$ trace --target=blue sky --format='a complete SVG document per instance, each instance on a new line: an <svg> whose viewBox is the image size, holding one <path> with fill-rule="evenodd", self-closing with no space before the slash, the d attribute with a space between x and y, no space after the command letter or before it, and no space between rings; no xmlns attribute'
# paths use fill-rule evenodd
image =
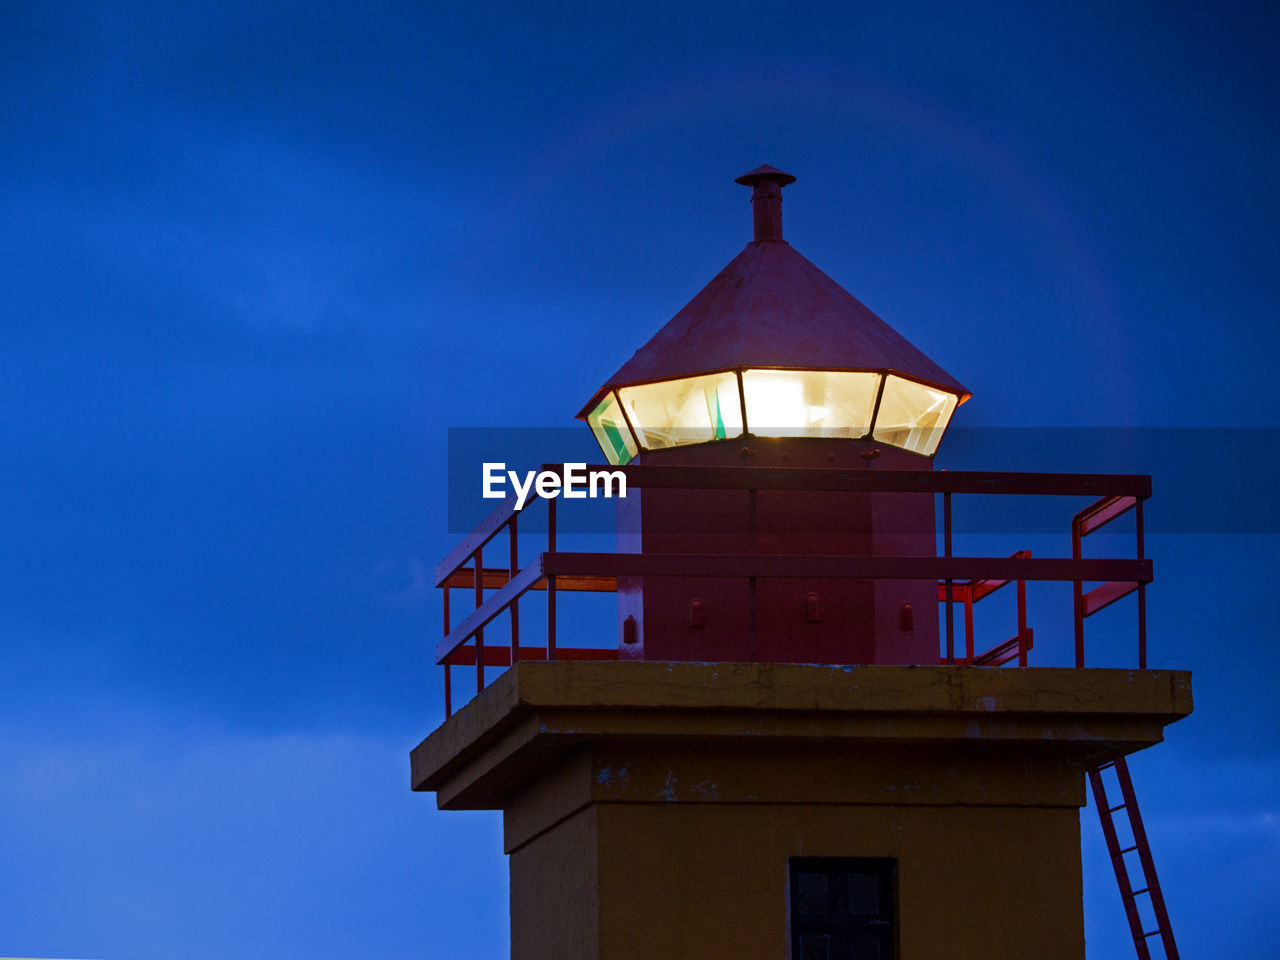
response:
<svg viewBox="0 0 1280 960"><path fill-rule="evenodd" d="M408 793L406 753L441 717L439 675L429 663L440 615L422 574L448 549L445 452L448 427L563 426L607 376L743 247L751 228L745 189L731 179L764 162L797 175L784 204L788 240L974 391L959 426L1174 428L1159 469L1194 482L1235 533L1153 536L1152 664L1195 670L1198 712L1132 763L1183 952L1259 955L1278 942L1280 721L1270 684L1277 658L1267 619L1279 530L1249 499L1272 497L1275 431L1214 436L1217 428L1277 428L1278 248L1276 17L1265 5L738 4L626 5L8 4L0 16L0 387L3 392L0 583L0 954L99 958L504 956L505 872L497 815L436 813L432 798ZM1090 960L1132 955L1092 812L1083 814ZM1036 637L1069 629L1046 607Z"/></svg>

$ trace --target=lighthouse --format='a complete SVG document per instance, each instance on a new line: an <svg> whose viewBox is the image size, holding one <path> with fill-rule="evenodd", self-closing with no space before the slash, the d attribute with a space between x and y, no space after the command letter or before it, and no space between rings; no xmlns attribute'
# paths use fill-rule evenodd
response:
<svg viewBox="0 0 1280 960"><path fill-rule="evenodd" d="M1139 958L1177 953L1124 757L1161 741L1164 727L1192 711L1189 674L1148 668L1144 604L1153 569L1143 550L1143 504L1152 491L1149 476L934 471L933 460L968 389L789 245L783 234L782 193L795 177L765 165L736 180L750 189L752 240L719 274L588 398L580 413L628 491L617 503L617 551L586 553L559 550L556 499L546 498L547 535L531 553L514 502L503 503L439 563L434 578L443 592L444 626L435 653L445 681L446 720L411 752L412 789L433 792L441 809L501 809L509 864L512 958L790 958L795 959L1084 958L1079 815L1093 787ZM1047 497L1066 504L1063 557L957 555L952 538L953 499ZM1094 615L1121 616L1135 613L1133 670L1089 668L1085 626ZM617 618L568 644L560 633L558 607L581 591L617 593ZM1075 666L1033 666L1033 615L1057 620L1075 639ZM1086 537L1131 511L1137 519L1131 556L1086 557ZM1008 631L990 639L975 635L973 605L1002 590L1017 598ZM1061 604L1028 612L1027 582L1057 583ZM461 704L458 675L474 679L474 695Z"/></svg>

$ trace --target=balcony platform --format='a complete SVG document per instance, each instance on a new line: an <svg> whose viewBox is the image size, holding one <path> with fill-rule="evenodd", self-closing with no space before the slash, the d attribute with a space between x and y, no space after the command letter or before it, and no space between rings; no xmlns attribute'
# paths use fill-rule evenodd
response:
<svg viewBox="0 0 1280 960"><path fill-rule="evenodd" d="M505 796L539 768L583 745L622 738L723 744L814 743L848 746L946 744L958 748L1014 741L1036 746L1083 768L1160 743L1164 726L1192 712L1190 672L1088 668L991 668L960 666L834 666L769 663L586 662L523 661L508 670L419 744L411 753L412 789L436 792L442 809L499 808ZM632 779L625 791L629 800L645 800L645 787ZM702 795L678 785L672 788L679 799L696 800ZM652 791L653 800L672 798L665 782ZM608 793L622 787L610 781Z"/></svg>

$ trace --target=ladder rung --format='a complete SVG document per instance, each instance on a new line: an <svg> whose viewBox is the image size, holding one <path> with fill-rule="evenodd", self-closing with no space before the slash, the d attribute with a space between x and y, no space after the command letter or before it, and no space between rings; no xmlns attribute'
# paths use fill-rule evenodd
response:
<svg viewBox="0 0 1280 960"><path fill-rule="evenodd" d="M1100 765L1095 769L1099 772L1115 766L1115 761L1110 761Z"/></svg>
<svg viewBox="0 0 1280 960"><path fill-rule="evenodd" d="M1126 802L1121 804L1110 808L1106 811L1110 814L1127 806Z"/></svg>
<svg viewBox="0 0 1280 960"><path fill-rule="evenodd" d="M1138 847L1136 844L1120 850L1119 852L1120 856L1138 849Z"/></svg>
<svg viewBox="0 0 1280 960"><path fill-rule="evenodd" d="M1161 933L1161 930L1157 928L1158 929L1142 934L1144 939Z"/></svg>
<svg viewBox="0 0 1280 960"><path fill-rule="evenodd" d="M1149 887L1145 887L1139 890L1132 891L1132 896L1136 898L1138 896L1149 892L1150 888Z"/></svg>

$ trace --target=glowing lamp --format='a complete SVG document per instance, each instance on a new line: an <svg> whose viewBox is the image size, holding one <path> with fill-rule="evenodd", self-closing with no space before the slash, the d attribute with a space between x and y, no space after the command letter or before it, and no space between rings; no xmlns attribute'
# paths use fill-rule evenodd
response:
<svg viewBox="0 0 1280 960"><path fill-rule="evenodd" d="M621 387L608 392L586 418L610 464L627 464L642 450L652 450L749 436L871 439L926 456L933 456L961 395L888 372L751 368Z"/></svg>

